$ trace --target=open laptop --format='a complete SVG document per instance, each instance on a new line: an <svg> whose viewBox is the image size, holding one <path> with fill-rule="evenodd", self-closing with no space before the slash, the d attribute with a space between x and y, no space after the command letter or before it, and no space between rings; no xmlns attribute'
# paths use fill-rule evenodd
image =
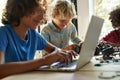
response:
<svg viewBox="0 0 120 80"><path fill-rule="evenodd" d="M36 70L42 70L57 71L74 71L78 70L88 63L89 63L93 56L94 56L94 52L98 41L99 37L103 24L104 20L98 17L93 15L91 18L87 31L84 41L84 43L83 43L80 51L79 56L77 60L77 61L74 62L74 60L72 64L64 66L58 66L62 64L59 64L59 62L54 63L50 66L43 66Z"/></svg>

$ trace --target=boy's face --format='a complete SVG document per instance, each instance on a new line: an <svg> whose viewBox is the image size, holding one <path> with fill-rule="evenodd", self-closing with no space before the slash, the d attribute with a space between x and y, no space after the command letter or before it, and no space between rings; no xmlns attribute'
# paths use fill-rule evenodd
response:
<svg viewBox="0 0 120 80"><path fill-rule="evenodd" d="M117 28L115 27L119 25L118 24L116 20L114 19L110 19L112 24L112 27L115 28Z"/></svg>
<svg viewBox="0 0 120 80"><path fill-rule="evenodd" d="M33 29L37 29L36 28L38 25L39 23L40 25L44 18L44 12L39 10L36 10L35 12L27 16L24 16L21 21L21 25L22 23L25 27Z"/></svg>
<svg viewBox="0 0 120 80"><path fill-rule="evenodd" d="M53 23L55 24L58 29L62 30L70 21L70 19L53 19Z"/></svg>

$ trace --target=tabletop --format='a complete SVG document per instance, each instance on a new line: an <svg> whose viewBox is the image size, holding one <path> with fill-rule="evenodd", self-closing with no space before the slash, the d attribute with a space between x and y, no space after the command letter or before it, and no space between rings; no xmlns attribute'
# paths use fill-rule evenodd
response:
<svg viewBox="0 0 120 80"><path fill-rule="evenodd" d="M109 63L103 64L100 66L94 66L99 63L98 62L98 61L94 59L92 59L90 63L89 63L79 70L74 72L63 72L47 71L35 71L24 73L13 75L3 78L2 80L107 80L105 79L110 80L120 80L120 62L118 63Z"/></svg>

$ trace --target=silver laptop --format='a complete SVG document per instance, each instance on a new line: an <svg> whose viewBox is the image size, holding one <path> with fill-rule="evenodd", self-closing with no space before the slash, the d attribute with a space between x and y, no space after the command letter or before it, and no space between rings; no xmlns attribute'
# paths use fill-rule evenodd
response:
<svg viewBox="0 0 120 80"><path fill-rule="evenodd" d="M98 41L99 37L103 24L104 20L98 17L93 15L91 18L87 31L84 41L84 43L83 43L80 51L79 56L77 59L77 61L75 60L70 64L69 65L65 65L65 63L62 63L62 64L58 62L51 64L53 65L47 66L43 66L36 70L42 70L57 71L74 71L78 70L84 66L88 63L89 63L93 56L94 56L94 52Z"/></svg>

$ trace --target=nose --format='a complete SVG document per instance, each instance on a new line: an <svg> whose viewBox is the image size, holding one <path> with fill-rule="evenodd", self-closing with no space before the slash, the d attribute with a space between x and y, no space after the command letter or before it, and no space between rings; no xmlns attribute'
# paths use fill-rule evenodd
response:
<svg viewBox="0 0 120 80"><path fill-rule="evenodd" d="M67 22L63 22L63 25L67 25Z"/></svg>
<svg viewBox="0 0 120 80"><path fill-rule="evenodd" d="M63 23L61 24L67 25L69 21L63 21Z"/></svg>

